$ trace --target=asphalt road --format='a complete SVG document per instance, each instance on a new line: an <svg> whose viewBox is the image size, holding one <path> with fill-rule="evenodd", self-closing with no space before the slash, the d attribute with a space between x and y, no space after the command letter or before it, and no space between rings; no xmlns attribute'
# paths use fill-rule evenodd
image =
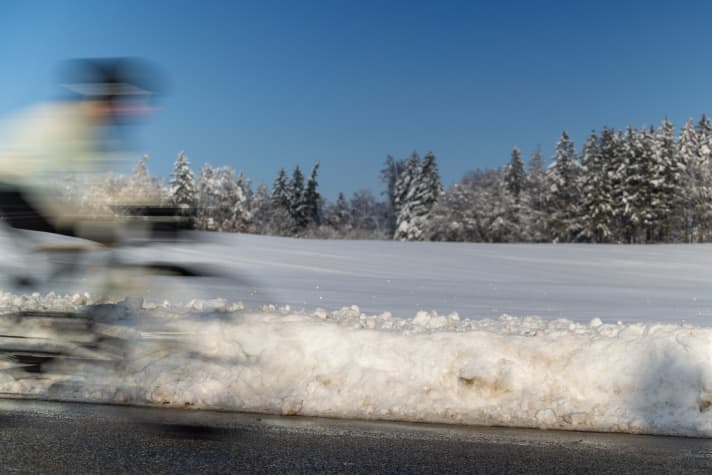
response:
<svg viewBox="0 0 712 475"><path fill-rule="evenodd" d="M333 473L712 473L712 440L624 435L354 421L228 413L106 406L85 404L0 400L0 473L13 473Z"/></svg>

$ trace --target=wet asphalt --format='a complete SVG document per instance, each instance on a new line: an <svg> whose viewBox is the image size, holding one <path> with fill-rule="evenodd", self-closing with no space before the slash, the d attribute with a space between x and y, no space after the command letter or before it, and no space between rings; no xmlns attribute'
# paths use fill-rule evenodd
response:
<svg viewBox="0 0 712 475"><path fill-rule="evenodd" d="M266 416L262 415L35 401L0 400L0 473L325 473L706 473L712 473L712 440L615 434L608 434L340 420L316 418Z"/></svg>

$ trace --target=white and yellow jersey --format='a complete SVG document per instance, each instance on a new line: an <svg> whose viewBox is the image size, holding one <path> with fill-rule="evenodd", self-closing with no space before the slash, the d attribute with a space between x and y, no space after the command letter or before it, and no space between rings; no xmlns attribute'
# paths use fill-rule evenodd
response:
<svg viewBox="0 0 712 475"><path fill-rule="evenodd" d="M56 186L61 177L69 175L79 175L100 171L102 159L100 151L99 129L91 121L82 103L61 103L43 104L27 110L10 120L1 121L0 130L0 182L24 187L39 188Z"/></svg>

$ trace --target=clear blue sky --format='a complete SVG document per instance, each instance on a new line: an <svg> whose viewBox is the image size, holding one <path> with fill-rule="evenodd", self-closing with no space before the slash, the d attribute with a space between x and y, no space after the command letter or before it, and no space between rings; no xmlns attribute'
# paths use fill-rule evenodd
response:
<svg viewBox="0 0 712 475"><path fill-rule="evenodd" d="M387 153L403 158L413 151L435 151L446 186L459 179L467 170L504 165L516 144L527 156L539 143L548 159L563 128L567 128L579 147L588 132L605 124L615 127L655 125L667 115L678 127L689 117L712 111L712 2L633 1L619 2L524 1L520 2L319 1L164 1L6 1L0 3L0 116L57 94L50 72L57 62L70 57L140 56L158 63L170 79L170 94L161 101L161 109L137 136L137 160L143 152L151 154L151 173L167 177L178 151L185 150L196 170L203 162L240 168L255 182L271 183L280 167L309 169L315 161L321 162L321 192L330 199L365 187L379 193L378 171Z"/></svg>

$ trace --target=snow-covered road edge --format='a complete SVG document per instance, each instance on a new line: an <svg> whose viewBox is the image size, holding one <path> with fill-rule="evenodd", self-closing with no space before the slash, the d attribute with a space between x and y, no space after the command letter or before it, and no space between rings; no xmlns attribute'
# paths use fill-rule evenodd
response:
<svg viewBox="0 0 712 475"><path fill-rule="evenodd" d="M457 315L420 312L412 319L397 319L388 314L364 316L357 307L307 313L271 307L249 311L223 300L195 301L185 305L145 305L131 309L117 304L123 323L122 330L134 340L129 363L116 371L85 371L53 386L52 397L79 400L361 419L376 419L712 437L712 329L685 325L604 323L596 319L587 324L530 317L518 318L505 315L493 320L460 320ZM7 311L19 306L51 308L80 307L87 303L83 297L34 296L24 298L3 294L0 302ZM40 395L49 385L0 373L0 391ZM164 343L144 338L158 327L180 337L179 343Z"/></svg>

